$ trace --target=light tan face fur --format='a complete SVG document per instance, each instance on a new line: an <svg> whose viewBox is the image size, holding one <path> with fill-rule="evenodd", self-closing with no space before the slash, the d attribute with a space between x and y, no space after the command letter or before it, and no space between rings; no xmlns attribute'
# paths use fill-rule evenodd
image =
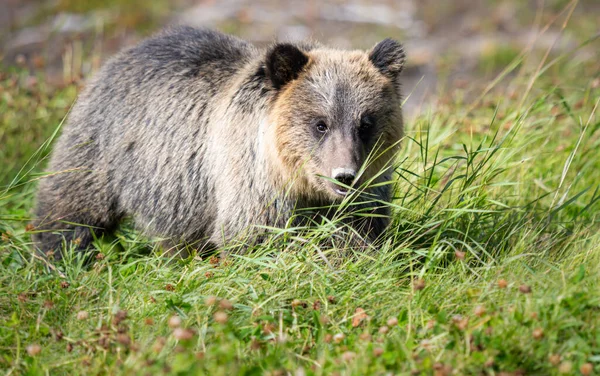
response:
<svg viewBox="0 0 600 376"><path fill-rule="evenodd" d="M293 179L296 190L320 198L339 200L347 193L347 188L333 182L340 174L355 175L354 179L347 180L346 184L356 187L381 170L390 160L402 135L401 99L397 84L373 65L366 51L342 51L327 49L315 49L307 53L309 61L297 78L283 88L274 105L269 121L275 130L276 153L280 163L288 178ZM359 176L359 171L365 162L369 156L369 163L363 174ZM381 156L373 161L375 155Z"/></svg>

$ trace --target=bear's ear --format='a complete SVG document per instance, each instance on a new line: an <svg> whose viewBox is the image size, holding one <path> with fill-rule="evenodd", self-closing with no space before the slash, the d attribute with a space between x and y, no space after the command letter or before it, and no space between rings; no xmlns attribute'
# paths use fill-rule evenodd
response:
<svg viewBox="0 0 600 376"><path fill-rule="evenodd" d="M404 67L406 57L403 46L398 42L390 38L387 38L380 42L373 48L369 54L369 59L380 72L393 80L395 80Z"/></svg>
<svg viewBox="0 0 600 376"><path fill-rule="evenodd" d="M283 43L274 45L268 52L266 58L265 71L266 75L270 80L273 86L277 90L284 86L291 81L297 78L299 74L309 61L308 56L294 45L287 43Z"/></svg>

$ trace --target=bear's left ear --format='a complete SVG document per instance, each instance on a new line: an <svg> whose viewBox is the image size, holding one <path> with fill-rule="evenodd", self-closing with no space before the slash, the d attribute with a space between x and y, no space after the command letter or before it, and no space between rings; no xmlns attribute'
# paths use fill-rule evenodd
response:
<svg viewBox="0 0 600 376"><path fill-rule="evenodd" d="M294 45L287 43L280 43L272 47L267 53L265 66L266 70L266 75L270 80L274 88L278 90L291 81L297 78L300 73L309 61L309 59L307 55Z"/></svg>
<svg viewBox="0 0 600 376"><path fill-rule="evenodd" d="M405 61L406 57L403 46L398 42L388 37L376 45L369 54L369 59L380 72L394 81L404 68Z"/></svg>

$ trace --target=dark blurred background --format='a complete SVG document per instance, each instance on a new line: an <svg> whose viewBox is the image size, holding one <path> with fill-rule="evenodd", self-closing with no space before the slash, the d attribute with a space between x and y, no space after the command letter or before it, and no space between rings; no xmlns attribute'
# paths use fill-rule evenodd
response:
<svg viewBox="0 0 600 376"><path fill-rule="evenodd" d="M65 0L42 1L24 0L0 0L0 56L2 67L0 74L0 144L8 145L0 154L10 166L5 172L14 171L53 130L66 113L85 77L98 68L104 59L123 47L133 44L166 25L181 24L210 27L240 36L262 46L276 40L296 40L310 38L341 48L369 48L384 37L392 37L404 42L408 55L408 65L404 73L405 93L408 98L405 109L409 119L459 91L467 98L472 93L477 93L530 46L532 54L545 54L547 50L553 55L574 51L572 59L600 59L597 43L584 44L600 32L600 0L567 1L563 0L509 1L477 0L357 0L287 1L265 0ZM572 9L568 28L561 30Z"/></svg>

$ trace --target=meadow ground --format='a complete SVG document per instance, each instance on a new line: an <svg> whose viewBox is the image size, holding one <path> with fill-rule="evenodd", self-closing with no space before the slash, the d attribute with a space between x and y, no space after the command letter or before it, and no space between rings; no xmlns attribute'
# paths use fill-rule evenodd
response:
<svg viewBox="0 0 600 376"><path fill-rule="evenodd" d="M0 369L7 374L313 374L469 374L502 375L600 374L600 115L599 47L593 55L579 53L599 40L587 37L569 52L557 54L524 50L511 58L500 73L483 86L441 89L434 110L425 110L408 123L395 175L394 222L377 252L321 247L320 238L336 238L336 224L324 223L310 230L277 229L263 245L223 258L193 256L184 260L162 257L154 240L144 238L126 224L111 238L96 240L92 262L86 263L65 244L66 258L51 266L32 251L30 222L36 184L52 141L78 90L75 84L57 88L45 84L44 77L33 78L25 68L11 67L0 77L0 134L3 163L0 197Z"/></svg>

